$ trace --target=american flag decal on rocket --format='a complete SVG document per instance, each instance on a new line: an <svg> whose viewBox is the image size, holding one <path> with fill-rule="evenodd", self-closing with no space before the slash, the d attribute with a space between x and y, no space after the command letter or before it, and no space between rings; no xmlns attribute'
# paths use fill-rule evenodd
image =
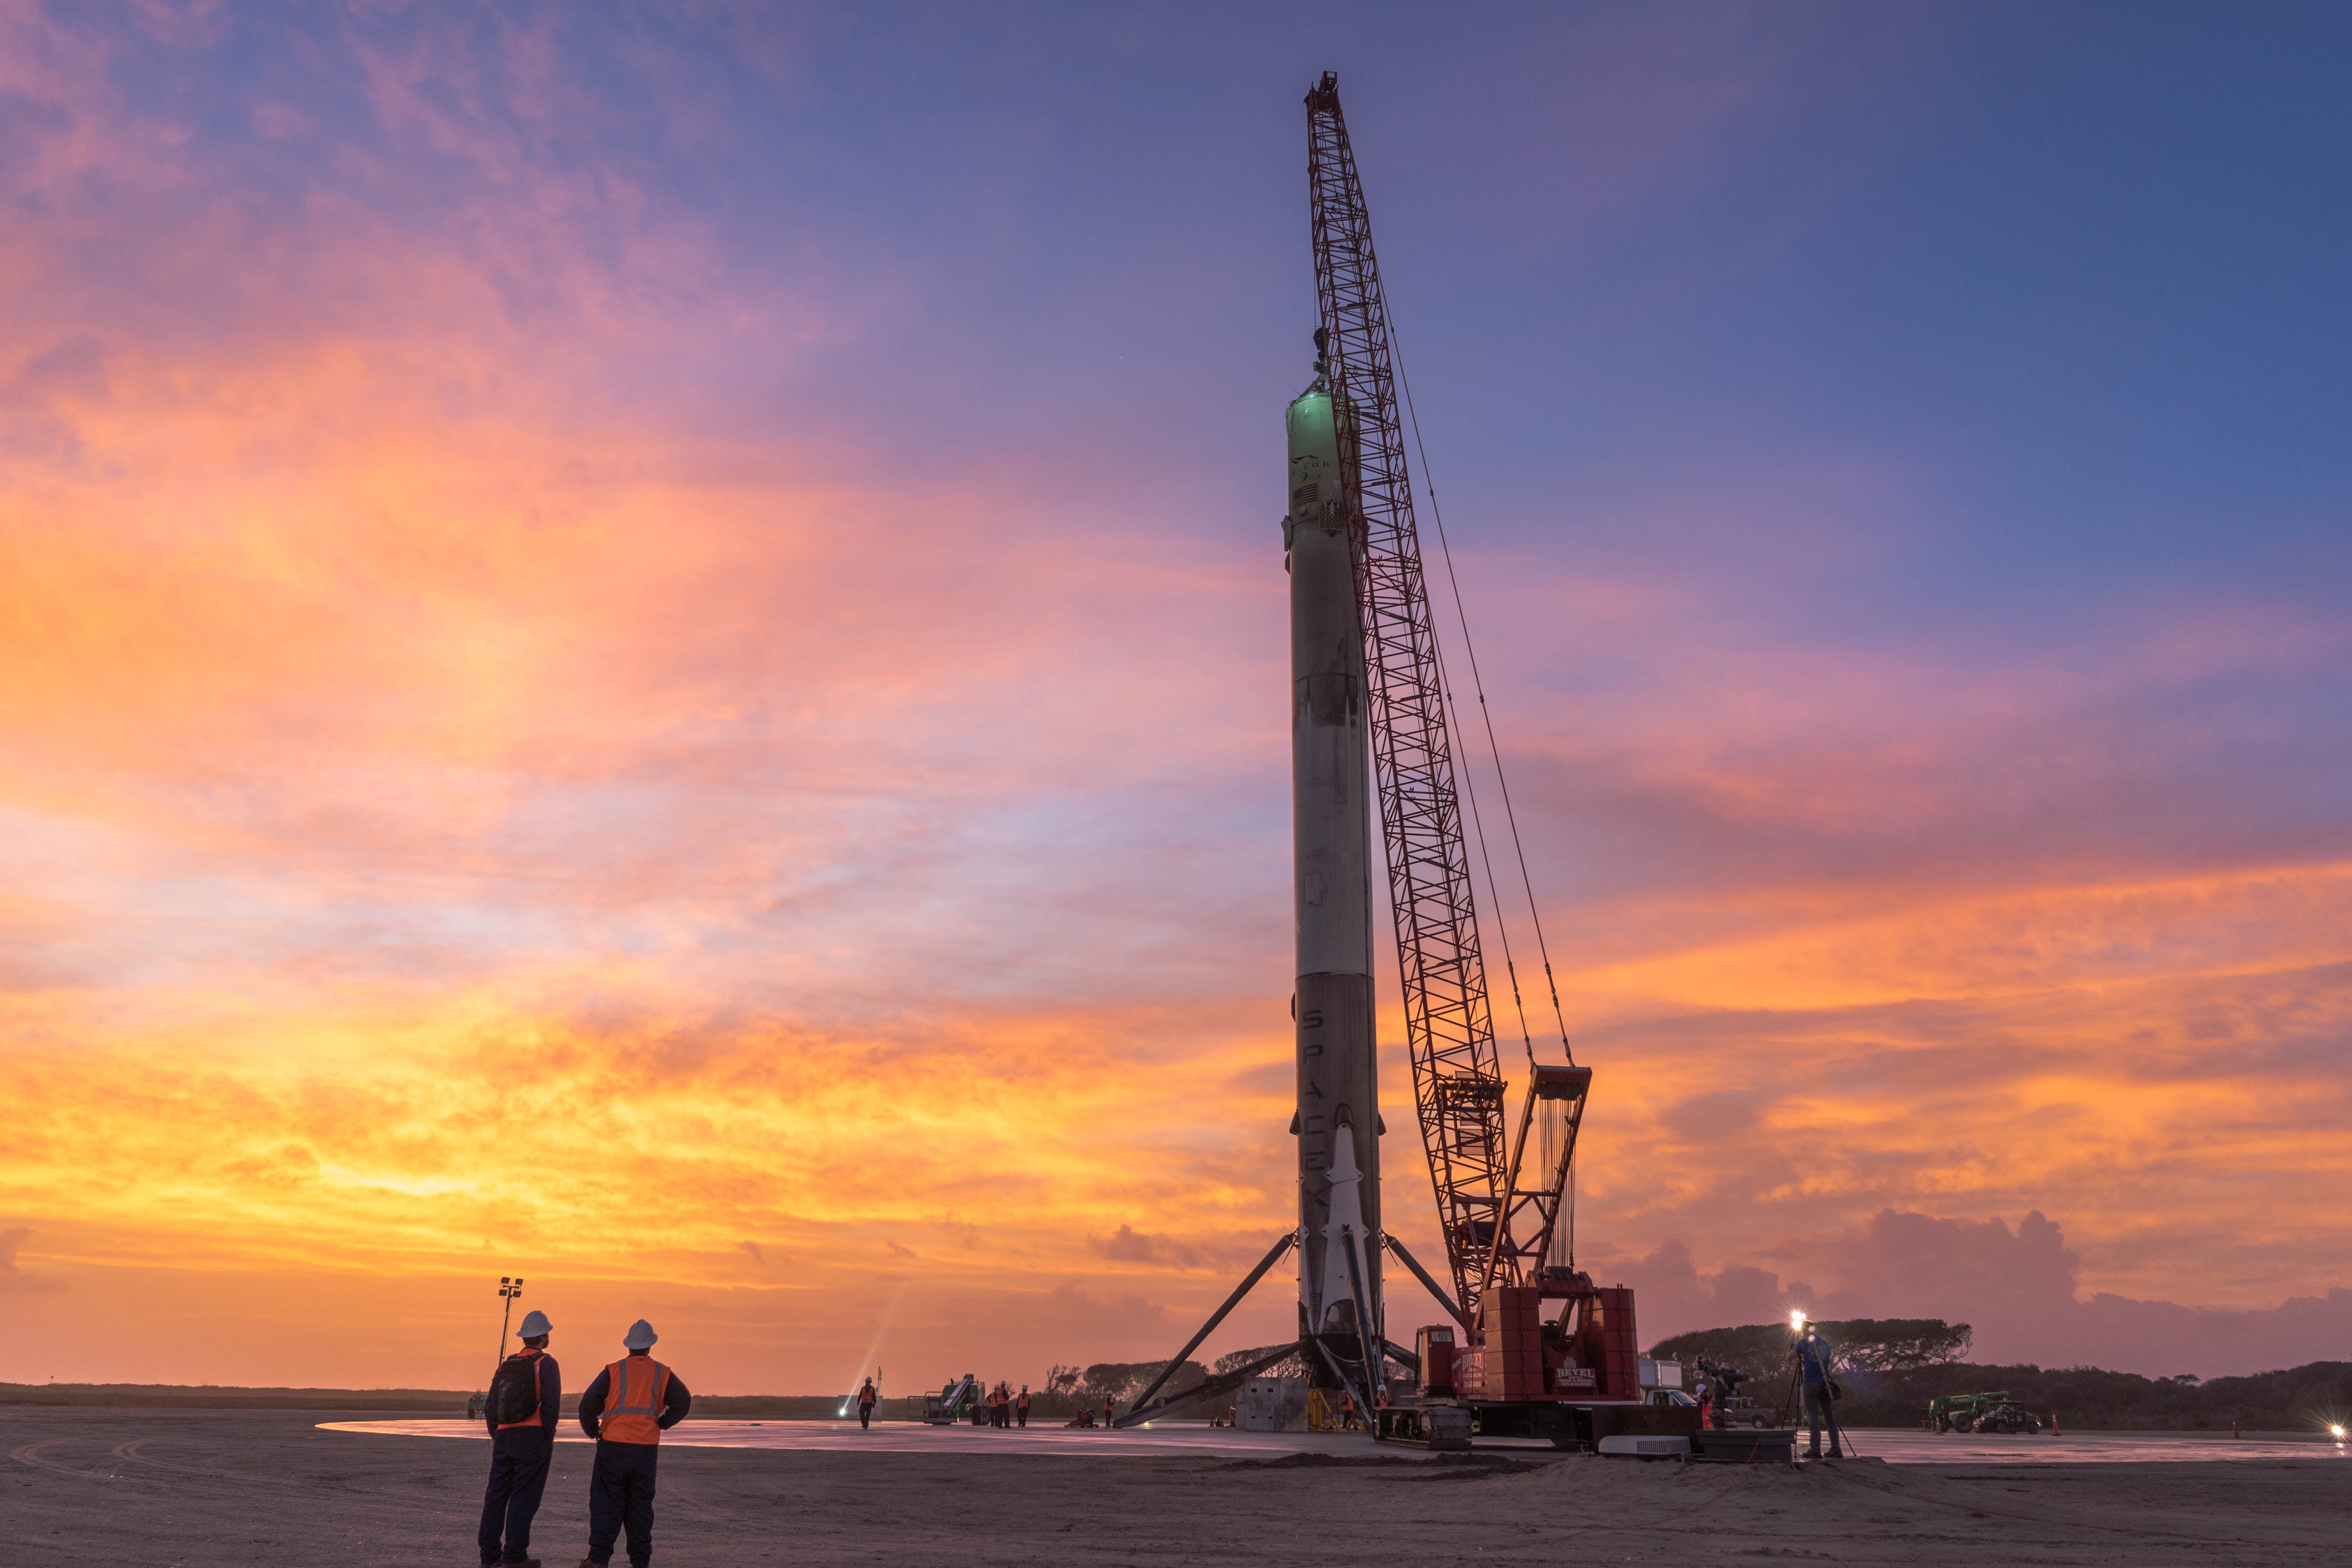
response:
<svg viewBox="0 0 2352 1568"><path fill-rule="evenodd" d="M1294 505L1316 503L1319 501L1319 482L1307 484L1294 492Z"/></svg>

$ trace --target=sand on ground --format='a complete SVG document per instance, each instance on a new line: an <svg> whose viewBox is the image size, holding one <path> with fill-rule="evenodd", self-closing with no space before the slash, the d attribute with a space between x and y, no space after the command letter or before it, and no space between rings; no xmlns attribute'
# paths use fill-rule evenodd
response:
<svg viewBox="0 0 2352 1568"><path fill-rule="evenodd" d="M1789 1560L1864 1564L2242 1564L2352 1560L2352 1466L2328 1458L2169 1463L1891 1465L1872 1461L1761 1470L1571 1457L1474 1456L1469 1463L1401 1458L1365 1446L1360 1452L1273 1456L776 1450L673 1447L662 1458L654 1561L710 1568L789 1563L1126 1564L1615 1563L1701 1564ZM324 1430L333 1413L20 1408L0 1410L6 1562L29 1564L473 1564L487 1444ZM570 1568L584 1552L589 1447L562 1444L531 1545L535 1557Z"/></svg>

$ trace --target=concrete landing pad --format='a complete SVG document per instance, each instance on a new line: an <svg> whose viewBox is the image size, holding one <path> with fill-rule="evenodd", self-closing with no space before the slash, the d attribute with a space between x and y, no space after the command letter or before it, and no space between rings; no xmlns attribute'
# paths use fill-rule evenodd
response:
<svg viewBox="0 0 2352 1568"><path fill-rule="evenodd" d="M1189 1424L1157 1425L1118 1431L1055 1426L998 1430L962 1424L943 1427L906 1421L877 1423L869 1431L843 1421L688 1421L663 1434L663 1447L686 1447L942 1454L1056 1454L1095 1457L1166 1457L1275 1458L1293 1452L1368 1453L1375 1451L1407 1458L1429 1457L1423 1449L1377 1447L1361 1435L1261 1434ZM453 1419L403 1419L320 1423L322 1430L373 1435L486 1439L480 1422ZM585 1444L591 1442L572 1421L559 1429L559 1442ZM1516 1457L1558 1456L1559 1451L1545 1446L1507 1450Z"/></svg>
<svg viewBox="0 0 2352 1568"><path fill-rule="evenodd" d="M1122 1431L1042 1426L1001 1431L967 1426L936 1426L907 1422L878 1423L869 1431L841 1421L688 1421L663 1436L664 1446L816 1451L945 1454L1055 1454L1094 1457L1271 1458L1297 1452L1428 1458L1426 1449L1377 1445L1357 1435L1254 1433L1186 1424L1158 1425ZM2236 1439L2203 1434L2088 1433L2056 1436L1943 1435L1885 1429L1856 1429L1851 1437L1853 1454L1901 1465L2163 1463L2352 1459L2352 1447L2318 1439L2296 1440L2272 1434ZM479 1422L432 1418L320 1423L322 1430L366 1435L487 1439ZM1566 1458L1549 1445L1480 1442L1476 1451L1524 1458ZM558 1440L587 1445L576 1424L567 1423Z"/></svg>
<svg viewBox="0 0 2352 1568"><path fill-rule="evenodd" d="M1033 1427L1026 1434L896 1424L862 1435L846 1423L724 1423L772 1447L697 1445L688 1435L726 1436L721 1423L689 1423L662 1447L654 1561L669 1568L1295 1568L1305 1563L1556 1568L1562 1563L1748 1568L1760 1557L1912 1568L2263 1568L2344 1560L2347 1471L2325 1445L2284 1445L2301 1457L2263 1461L2017 1463L1966 1457L1918 1436L1919 1460L1747 1468L1622 1461L1521 1450L1422 1460L1357 1439L1167 1426L1128 1435ZM10 1568L471 1568L489 1452L487 1442L447 1440L469 1422L372 1422L369 1413L0 1406L0 1504ZM530 1549L552 1568L578 1562L585 1548L592 1447L559 1443ZM2143 1436L2130 1446L2176 1459L2226 1442ZM408 1426L440 1437L386 1437Z"/></svg>
<svg viewBox="0 0 2352 1568"><path fill-rule="evenodd" d="M1850 1452L1898 1464L2011 1464L2234 1462L2284 1459L2338 1460L2352 1458L2352 1448L2316 1437L2300 1440L2270 1434L2241 1438L2206 1434L2089 1432L2056 1436L1931 1434L1922 1431L1856 1429ZM1800 1454L1807 1439L1800 1433Z"/></svg>

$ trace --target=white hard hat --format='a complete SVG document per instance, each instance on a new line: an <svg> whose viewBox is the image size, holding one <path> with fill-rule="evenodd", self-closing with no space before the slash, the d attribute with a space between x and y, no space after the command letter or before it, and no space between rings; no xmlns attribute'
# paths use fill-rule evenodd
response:
<svg viewBox="0 0 2352 1568"><path fill-rule="evenodd" d="M527 1313L516 1332L518 1337L525 1340L551 1333L551 1323L541 1310L532 1310Z"/></svg>
<svg viewBox="0 0 2352 1568"><path fill-rule="evenodd" d="M632 1324L624 1336L622 1342L625 1347L633 1351L649 1349L656 1342L658 1336L647 1321L641 1319Z"/></svg>

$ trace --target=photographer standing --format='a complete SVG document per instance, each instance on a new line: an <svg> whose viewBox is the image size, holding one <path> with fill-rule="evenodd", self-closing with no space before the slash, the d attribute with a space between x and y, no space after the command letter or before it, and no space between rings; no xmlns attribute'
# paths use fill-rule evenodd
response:
<svg viewBox="0 0 2352 1568"><path fill-rule="evenodd" d="M1820 1337L1811 1322L1807 1321L1790 1352L1801 1371L1804 1409L1811 1440L1806 1458L1822 1458L1821 1440L1822 1426L1826 1419L1831 1437L1830 1458L1843 1458L1841 1435L1833 1408L1838 1391L1830 1373L1834 1352L1829 1342Z"/></svg>
<svg viewBox="0 0 2352 1568"><path fill-rule="evenodd" d="M502 1362L486 1396L478 1395L492 1440L492 1463L478 1533L480 1562L485 1567L539 1563L528 1552L532 1525L548 1479L562 1397L561 1373L555 1359L545 1352L552 1325L542 1311L534 1310L525 1316L518 1332L524 1349Z"/></svg>

